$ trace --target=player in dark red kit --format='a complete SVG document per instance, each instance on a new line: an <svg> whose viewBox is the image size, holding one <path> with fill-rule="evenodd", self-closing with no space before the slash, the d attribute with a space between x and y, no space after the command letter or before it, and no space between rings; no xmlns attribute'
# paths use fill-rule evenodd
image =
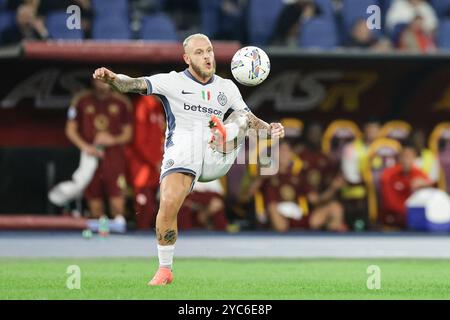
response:
<svg viewBox="0 0 450 320"><path fill-rule="evenodd" d="M329 201L318 206L314 205L319 202L320 196L312 189L310 184L307 182L302 160L295 155L291 146L288 140L284 140L280 142L279 158L279 170L278 174L265 178L262 187L270 220L273 227L276 231L284 232L292 228L310 228L316 230L323 229L340 232L347 230L344 220L344 213L340 206L334 201Z"/></svg>
<svg viewBox="0 0 450 320"><path fill-rule="evenodd" d="M103 200L105 196L108 198L112 216L115 218L115 222L125 227L124 213L126 180L125 179L126 165L124 145L130 141L132 135L131 114L132 107L129 99L118 93L112 92L109 86L97 80L92 80L92 90L84 91L76 95L73 100L68 112L68 120L66 126L66 135L80 150L90 155L96 156L100 159L98 167L92 179L85 192L91 214L95 219L105 214Z"/></svg>
<svg viewBox="0 0 450 320"><path fill-rule="evenodd" d="M338 169L331 159L322 150L322 129L320 125L316 123L312 123L307 127L304 148L298 153L303 165L302 168L306 183L310 191L309 201L311 205L314 209L326 206L337 213L337 215L342 215L344 210L342 205L338 200L337 194L345 182Z"/></svg>

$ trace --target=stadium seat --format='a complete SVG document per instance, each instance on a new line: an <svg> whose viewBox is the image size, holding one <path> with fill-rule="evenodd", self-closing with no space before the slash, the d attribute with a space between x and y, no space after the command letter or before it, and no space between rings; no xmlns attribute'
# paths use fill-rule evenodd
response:
<svg viewBox="0 0 450 320"><path fill-rule="evenodd" d="M379 223L380 203L380 192L381 176L385 168L387 168L397 164L399 155L401 148L401 144L396 140L385 138L378 138L369 146L368 153L368 158L367 165L363 169L364 179L368 187L368 199L369 215L371 223L375 224Z"/></svg>
<svg viewBox="0 0 450 320"><path fill-rule="evenodd" d="M14 25L15 21L15 12L13 11L3 11L5 12L0 12L0 43L2 42L1 35L2 32L8 28Z"/></svg>
<svg viewBox="0 0 450 320"><path fill-rule="evenodd" d="M365 19L369 17L369 14L366 13L368 7L372 5L380 5L379 0L344 0L343 2L342 15L345 32L346 30L347 37L350 33L352 27L357 20L361 18ZM372 30L377 36L380 31Z"/></svg>
<svg viewBox="0 0 450 320"><path fill-rule="evenodd" d="M108 16L116 14L121 14L128 15L129 9L129 5L128 0L91 0L91 4L94 12L97 17L100 16Z"/></svg>
<svg viewBox="0 0 450 320"><path fill-rule="evenodd" d="M66 24L68 16L65 11L55 11L48 14L46 18L46 26L49 32L50 38L54 39L75 40L80 40L84 38L84 32L80 29L69 29Z"/></svg>
<svg viewBox="0 0 450 320"><path fill-rule="evenodd" d="M201 17L202 33L206 34L209 38L214 38L218 30L219 26L218 27L219 19L219 11L221 0L201 0Z"/></svg>
<svg viewBox="0 0 450 320"><path fill-rule="evenodd" d="M294 117L290 118L284 118L280 120L280 122L283 126L285 129L285 137L288 138L294 138L298 139L302 136L304 127L304 122L297 118Z"/></svg>
<svg viewBox="0 0 450 320"><path fill-rule="evenodd" d="M261 46L267 45L270 37L275 27L276 22L279 15L283 6L283 0L250 0L249 7L248 29L249 33L249 41L252 45Z"/></svg>
<svg viewBox="0 0 450 320"><path fill-rule="evenodd" d="M315 18L307 21L301 26L299 36L299 47L316 48L321 48L325 49L332 48L336 47L339 43L338 38L336 32L336 27L332 19L322 18Z"/></svg>
<svg viewBox="0 0 450 320"><path fill-rule="evenodd" d="M160 13L158 14L150 15L143 18L142 23L142 27L140 31L140 38L147 40L167 40L178 41L178 35L174 24L172 20L167 15Z"/></svg>
<svg viewBox="0 0 450 320"><path fill-rule="evenodd" d="M431 0L431 4L435 10L437 15L440 17L448 16L450 13L450 0Z"/></svg>
<svg viewBox="0 0 450 320"><path fill-rule="evenodd" d="M362 137L362 134L357 124L352 121L348 120L335 120L329 124L324 133L322 141L322 151L330 157L335 163L339 163L340 159L342 158L342 154L344 146L355 139L358 139Z"/></svg>
<svg viewBox="0 0 450 320"><path fill-rule="evenodd" d="M334 10L332 5L332 1L328 0L314 0L316 5L320 8L321 12L321 17L334 17Z"/></svg>
<svg viewBox="0 0 450 320"><path fill-rule="evenodd" d="M437 44L439 48L446 49L450 49L450 19L441 19L438 30L437 39Z"/></svg>
<svg viewBox="0 0 450 320"><path fill-rule="evenodd" d="M0 0L0 11L6 8L6 7L8 0Z"/></svg>
<svg viewBox="0 0 450 320"><path fill-rule="evenodd" d="M412 131L412 129L411 125L404 121L399 120L395 120L393 121L389 121L384 124L380 131L380 132L379 136L385 138L393 139L398 141L400 142L408 139L409 138Z"/></svg>
<svg viewBox="0 0 450 320"><path fill-rule="evenodd" d="M439 160L442 170L442 174L439 181L439 187L445 191L450 194L450 122L444 122L438 124L433 130L429 138L429 149L434 153L438 155Z"/></svg>
<svg viewBox="0 0 450 320"><path fill-rule="evenodd" d="M99 40L127 40L132 38L128 19L124 19L120 17L113 17L111 18L98 18L93 22L92 33L92 38Z"/></svg>

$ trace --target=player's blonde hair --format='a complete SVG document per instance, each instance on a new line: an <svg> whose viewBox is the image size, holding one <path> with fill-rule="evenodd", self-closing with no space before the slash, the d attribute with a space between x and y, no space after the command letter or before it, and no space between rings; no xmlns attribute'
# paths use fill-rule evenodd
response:
<svg viewBox="0 0 450 320"><path fill-rule="evenodd" d="M204 34L200 33L196 33L189 36L183 41L183 47L185 50L190 40L194 38L202 38L207 40L210 41L210 39Z"/></svg>

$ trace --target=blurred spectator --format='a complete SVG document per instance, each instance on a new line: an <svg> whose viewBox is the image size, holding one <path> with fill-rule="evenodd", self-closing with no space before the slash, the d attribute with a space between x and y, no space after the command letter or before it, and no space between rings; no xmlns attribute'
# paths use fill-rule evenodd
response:
<svg viewBox="0 0 450 320"><path fill-rule="evenodd" d="M336 166L340 165L343 155L344 147L349 143L362 136L362 134L357 124L350 120L338 119L329 123L323 135L322 142L322 149L324 152Z"/></svg>
<svg viewBox="0 0 450 320"><path fill-rule="evenodd" d="M164 3L163 9L169 13L175 24L177 29L180 33L180 38L184 38L191 34L193 34L201 31L200 6L199 0L192 0L188 1L182 0L165 0Z"/></svg>
<svg viewBox="0 0 450 320"><path fill-rule="evenodd" d="M375 36L372 30L368 28L365 19L358 19L354 24L351 31L350 40L346 45L347 47L356 48L366 49L370 49L381 52L385 52L391 50L391 45L389 40L385 39L380 39Z"/></svg>
<svg viewBox="0 0 450 320"><path fill-rule="evenodd" d="M103 203L103 197L107 196L109 200L109 206L116 223L125 229L125 220L124 215L125 201L124 192L126 188L126 163L124 145L129 142L132 136L131 113L131 104L127 97L112 91L109 85L96 80L92 80L92 90L86 90L75 96L69 109L66 127L66 134L70 141L76 145L79 149L91 155L99 157L101 160L92 180L85 191L91 215L96 219L106 214Z"/></svg>
<svg viewBox="0 0 450 320"><path fill-rule="evenodd" d="M364 124L363 133L363 139L357 139L348 144L344 148L342 162L341 161L343 175L347 183L341 190L341 196L344 202L347 223L352 229L357 230L367 229L369 222L367 200L367 187L364 178L364 169L367 165L368 157L368 149L370 145L378 136L381 128L380 124L377 120L371 119Z"/></svg>
<svg viewBox="0 0 450 320"><path fill-rule="evenodd" d="M245 24L245 19L246 9L248 5L248 0L223 0L220 5L219 18L219 29L215 38L221 40L238 40L245 43L246 39L245 28L241 27Z"/></svg>
<svg viewBox="0 0 450 320"><path fill-rule="evenodd" d="M3 44L9 44L18 43L23 40L43 40L48 38L49 34L45 26L43 19L36 16L36 10L33 4L23 4L18 7L16 15L16 23L12 26L3 31L0 37Z"/></svg>
<svg viewBox="0 0 450 320"><path fill-rule="evenodd" d="M437 47L431 33L426 32L424 26L424 22L422 16L416 16L413 21L402 30L400 34L398 47L402 50L411 51L424 52L422 53L436 52Z"/></svg>
<svg viewBox="0 0 450 320"><path fill-rule="evenodd" d="M159 181L160 168L163 154L165 122L165 118L163 108L159 99L153 96L139 96L134 102L134 126L132 142L126 148L127 163L129 171L129 180L134 192L134 200L136 216L137 228L141 230L149 229L154 227L156 214L158 205L156 197Z"/></svg>
<svg viewBox="0 0 450 320"><path fill-rule="evenodd" d="M256 227L257 215L255 205L255 197L261 185L262 179L253 172L244 164L234 164L226 176L226 185L225 200L227 219L229 221L228 228L229 230L233 229L237 231L241 229L253 229ZM242 147L238 158L248 153L247 143L244 150Z"/></svg>
<svg viewBox="0 0 450 320"><path fill-rule="evenodd" d="M319 210L324 207L328 207L328 210L337 211L331 215L341 215L337 212L343 212L343 208L337 199L337 194L345 182L342 176L338 174L337 169L331 160L322 150L321 145L323 133L322 127L318 123L313 123L307 128L305 138L304 147L299 154L302 164L302 175L309 191L308 198L311 209L315 209ZM316 218L312 218L312 225L317 224L316 219L321 215L316 215Z"/></svg>
<svg viewBox="0 0 450 320"><path fill-rule="evenodd" d="M130 11L131 23L132 30L136 32L141 29L141 21L143 18L145 16L157 13L161 8L160 4L161 4L159 0L130 0L130 5L131 13Z"/></svg>
<svg viewBox="0 0 450 320"><path fill-rule="evenodd" d="M329 158L322 150L321 145L323 133L322 127L318 123L314 123L309 125L306 131L304 146L298 154L302 162L302 168L308 188L310 192L317 194L313 197L319 201L311 203L314 206L319 206L324 203L328 203L329 201L336 200L336 194L340 187L339 185L343 182L342 177L338 176L336 167ZM339 188L330 188L335 185Z"/></svg>
<svg viewBox="0 0 450 320"><path fill-rule="evenodd" d="M430 187L432 183L424 172L414 165L417 156L417 152L412 144L405 143L401 150L398 164L389 168L385 169L381 177L381 188L382 208L381 221L385 226L394 227L402 229L406 227L406 201L411 195L414 192L421 188Z"/></svg>
<svg viewBox="0 0 450 320"><path fill-rule="evenodd" d="M303 121L297 118L284 118L280 120L281 124L284 126L285 130L285 137L290 139L294 142L293 147L295 153L299 154L304 147L304 144L301 138L303 133L304 125Z"/></svg>
<svg viewBox="0 0 450 320"><path fill-rule="evenodd" d="M430 4L423 0L395 0L390 7L387 12L386 21L386 27L392 32L397 24L410 24L417 16L421 16L423 19L423 28L424 32L430 35L437 29L438 23L438 19L436 13L433 8Z"/></svg>
<svg viewBox="0 0 450 320"><path fill-rule="evenodd" d="M426 136L424 130L420 129L413 132L412 138L412 142L416 150L417 156L415 161L415 165L425 173L430 181L437 187L440 175L440 170L441 170L438 156L431 151L430 149L426 148Z"/></svg>
<svg viewBox="0 0 450 320"><path fill-rule="evenodd" d="M36 11L39 6L39 5L42 0L6 0L6 4L5 6L7 10L11 10L16 11L21 5L25 4L33 6L36 9Z"/></svg>
<svg viewBox="0 0 450 320"><path fill-rule="evenodd" d="M186 199L180 211L179 225L180 229L187 230L193 228L204 228L208 230L226 230L227 225L227 221L224 210L225 206L223 198L223 189L219 179L208 182L196 182L192 191Z"/></svg>
<svg viewBox="0 0 450 320"><path fill-rule="evenodd" d="M297 46L298 42L298 35L300 30L300 26L303 21L310 19L321 14L320 9L314 2L313 0L301 0L287 1L285 0L285 4L280 13L277 19L277 21L269 43L272 45L289 46Z"/></svg>
<svg viewBox="0 0 450 320"><path fill-rule="evenodd" d="M341 206L337 202L333 201L318 206L314 209L310 210L310 205L320 203L320 194L310 190L302 167L302 163L294 154L291 146L289 140L284 140L280 142L278 159L279 167L278 174L271 176L263 177L264 181L261 188L264 195L271 225L277 232L285 232L292 228L310 228L316 230L322 229L336 231L345 231L344 214ZM330 187L334 189L339 186L337 184Z"/></svg>

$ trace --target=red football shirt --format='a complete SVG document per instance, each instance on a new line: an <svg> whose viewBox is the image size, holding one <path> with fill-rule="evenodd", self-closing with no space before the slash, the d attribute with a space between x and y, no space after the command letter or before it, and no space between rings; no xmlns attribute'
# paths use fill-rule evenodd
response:
<svg viewBox="0 0 450 320"><path fill-rule="evenodd" d="M142 160L155 166L160 166L163 154L165 123L165 117L163 108L161 102L155 96L142 96L137 99L135 103L134 135L132 143L130 145Z"/></svg>
<svg viewBox="0 0 450 320"><path fill-rule="evenodd" d="M312 191L318 192L322 192L326 190L336 175L337 171L333 166L329 158L323 153L319 151L314 151L306 148L300 152L299 156L303 163L302 170L302 174L304 175L305 183L307 183L308 187Z"/></svg>
<svg viewBox="0 0 450 320"><path fill-rule="evenodd" d="M117 93L112 93L103 99L97 98L90 89L76 95L72 103L72 107L75 111L69 110L69 118L76 120L78 127L78 131L82 138L89 143L92 144L97 133L102 131L106 131L113 135L117 135L121 134L123 126L127 124L131 124L132 107L130 101L125 97Z"/></svg>
<svg viewBox="0 0 450 320"><path fill-rule="evenodd" d="M299 196L305 196L310 191L306 183L304 175L302 173L294 174L290 168L287 172L280 172L276 175L267 178L262 186L262 190L267 204L272 203L276 203L284 201L291 201L297 203Z"/></svg>
<svg viewBox="0 0 450 320"><path fill-rule="evenodd" d="M127 156L132 184L137 188L148 186L157 186L159 181L159 170L163 155L165 120L164 111L161 103L158 98L151 96L144 96L137 98L134 102L135 107L134 128L134 133L132 142L127 146Z"/></svg>
<svg viewBox="0 0 450 320"><path fill-rule="evenodd" d="M414 179L419 178L424 179L428 181L427 175L421 170L419 168L413 167L409 173L404 173L401 166L398 164L395 166L385 169L381 177L381 188L382 206L386 213L387 212L406 215L406 207L405 202L411 195L413 191L411 187L411 183Z"/></svg>

